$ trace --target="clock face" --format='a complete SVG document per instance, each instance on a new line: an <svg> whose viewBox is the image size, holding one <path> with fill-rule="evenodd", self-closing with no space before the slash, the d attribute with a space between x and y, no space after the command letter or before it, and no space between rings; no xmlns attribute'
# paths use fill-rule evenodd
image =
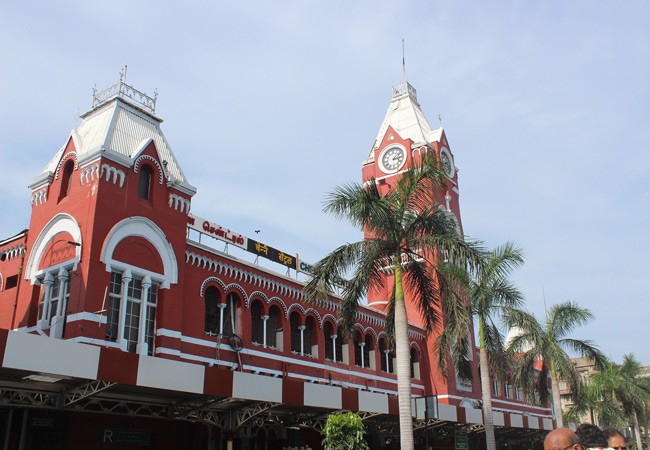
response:
<svg viewBox="0 0 650 450"><path fill-rule="evenodd" d="M450 178L454 177L455 169L451 157L447 149L443 147L440 151L440 155L441 163L443 169L446 175Z"/></svg>
<svg viewBox="0 0 650 450"><path fill-rule="evenodd" d="M392 173L396 172L403 167L406 161L406 152L404 148L400 146L393 146L385 149L382 152L379 159L379 164L382 171L386 173Z"/></svg>

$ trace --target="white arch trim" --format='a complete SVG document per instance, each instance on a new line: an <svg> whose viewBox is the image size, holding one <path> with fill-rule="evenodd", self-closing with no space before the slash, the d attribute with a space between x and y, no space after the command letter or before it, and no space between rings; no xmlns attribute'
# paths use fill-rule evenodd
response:
<svg viewBox="0 0 650 450"><path fill-rule="evenodd" d="M35 241L29 256L25 273L25 279L29 279L32 285L35 283L37 278L40 274L38 270L38 266L48 245L57 234L64 232L70 233L75 243L82 244L80 227L75 219L71 215L63 213L59 213L50 220L41 231ZM74 261L72 270L76 270L77 265L81 258L82 245L76 245Z"/></svg>
<svg viewBox="0 0 650 450"><path fill-rule="evenodd" d="M176 257L173 250L164 233L157 225L147 218L136 216L121 221L112 227L105 240L102 249L100 260L106 264L106 269L109 273L115 263L116 267L124 265L118 262L113 260L113 254L118 244L124 239L131 236L142 237L151 243L157 250L162 260L164 273L162 277L161 288L169 288L170 284L176 284L178 280L178 269Z"/></svg>

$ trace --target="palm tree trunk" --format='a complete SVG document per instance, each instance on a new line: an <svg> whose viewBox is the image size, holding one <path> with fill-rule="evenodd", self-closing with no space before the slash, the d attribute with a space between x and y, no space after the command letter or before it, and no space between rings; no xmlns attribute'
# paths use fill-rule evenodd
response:
<svg viewBox="0 0 650 450"><path fill-rule="evenodd" d="M483 408L482 406L485 431L486 444L487 450L496 450L496 445L494 425L491 398L491 386L487 351L485 347L484 330L484 326L482 318L478 316L480 352L480 371Z"/></svg>
<svg viewBox="0 0 650 450"><path fill-rule="evenodd" d="M408 333L408 320L404 298L404 294L402 286L402 274L400 265L396 262L395 267L395 296L394 311L396 359L396 366L398 389L400 434L400 450L413 450L414 446L411 399L411 382L410 357ZM395 261L400 260L398 255Z"/></svg>
<svg viewBox="0 0 650 450"><path fill-rule="evenodd" d="M551 370L552 374L551 375L552 391L553 405L554 411L556 418L556 428L563 428L563 421L561 403L559 383L558 377L556 376L554 368L552 366Z"/></svg>
<svg viewBox="0 0 650 450"><path fill-rule="evenodd" d="M645 429L646 445L647 449L649 449L650 450L650 434L649 430L650 424L650 420L647 420L646 423Z"/></svg>
<svg viewBox="0 0 650 450"><path fill-rule="evenodd" d="M639 423L638 418L636 411L634 411L633 415L633 419L635 435L637 447L637 450L643 450L641 435L639 427Z"/></svg>

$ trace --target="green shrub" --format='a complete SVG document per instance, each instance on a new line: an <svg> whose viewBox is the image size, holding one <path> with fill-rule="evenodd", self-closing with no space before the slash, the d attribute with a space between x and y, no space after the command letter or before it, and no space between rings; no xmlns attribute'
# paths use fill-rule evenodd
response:
<svg viewBox="0 0 650 450"><path fill-rule="evenodd" d="M351 412L346 413L339 413L331 414L328 418L322 433L325 436L322 442L325 450L370 450L365 438L365 429L362 421L358 414Z"/></svg>

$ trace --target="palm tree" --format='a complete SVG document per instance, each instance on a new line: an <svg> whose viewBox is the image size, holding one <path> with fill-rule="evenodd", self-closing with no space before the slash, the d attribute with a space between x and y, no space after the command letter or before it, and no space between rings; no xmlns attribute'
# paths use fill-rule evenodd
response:
<svg viewBox="0 0 650 450"><path fill-rule="evenodd" d="M508 359L505 351L503 337L494 319L507 317L511 311L520 307L522 303L522 295L507 278L513 269L522 265L524 261L522 250L509 242L493 250L487 257L484 269L475 273L475 277L469 277L467 273L462 271L455 271L455 277L463 287L463 291L467 293L471 314L478 326L480 355L479 359L486 444L488 450L494 450L496 446L492 411L490 378L504 379L508 368ZM460 327L451 326L449 322L439 337L437 346L439 358L439 365L443 365L451 348L450 344L468 336L471 331L469 321L462 321ZM451 353L460 353L454 349ZM452 335L460 331L460 335Z"/></svg>
<svg viewBox="0 0 650 450"><path fill-rule="evenodd" d="M597 373L592 376L592 383L599 394L602 404L615 405L613 414L601 414L601 423L608 426L627 426L631 420L634 426L637 448L642 450L642 443L638 417L643 417L650 401L650 379L643 377L643 370L641 365L632 354L624 356L622 364L619 365L609 362L601 373Z"/></svg>
<svg viewBox="0 0 650 450"><path fill-rule="evenodd" d="M391 273L395 278L388 310L388 327L394 334L399 401L400 431L401 449L413 450L413 431L411 405L410 361L407 312L405 304L405 292L418 307L428 331L432 330L439 319L438 309L445 300L458 298L439 265L441 259L472 270L481 265L481 250L478 244L464 241L449 214L440 208L435 199L435 194L445 178L436 159L426 154L419 163L415 164L399 176L393 189L382 197L374 179L364 184L349 184L335 189L328 197L324 210L340 218L348 220L371 236L361 241L342 245L313 266L312 277L304 289L306 300L317 301L326 299L343 277L351 271L351 279L346 282L341 294L341 320L343 329L349 333L353 326L357 306L370 289L382 289Z"/></svg>
<svg viewBox="0 0 650 450"><path fill-rule="evenodd" d="M563 426L559 386L560 380L566 382L576 397L580 394L580 377L567 352L571 352L594 360L598 367L603 367L605 359L601 352L590 342L567 337L576 327L585 323L594 317L590 311L572 302L564 302L553 306L547 311L544 324L539 323L534 315L521 311L513 311L507 319L508 325L517 328L520 332L510 343L509 352L518 360L514 370L514 383L526 393L526 398L533 399L536 380L540 402L546 403L551 395L558 428ZM540 373L535 374L539 367ZM550 377L550 390L548 383Z"/></svg>

